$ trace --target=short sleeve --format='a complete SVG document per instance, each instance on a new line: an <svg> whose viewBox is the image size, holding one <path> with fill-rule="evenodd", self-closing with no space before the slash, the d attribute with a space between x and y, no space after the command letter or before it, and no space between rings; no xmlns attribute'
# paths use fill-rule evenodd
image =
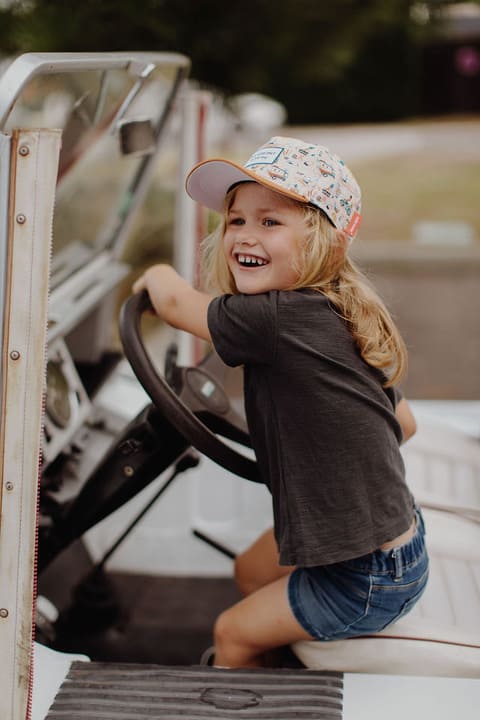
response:
<svg viewBox="0 0 480 720"><path fill-rule="evenodd" d="M393 389L394 399L394 403L395 409L399 403L404 397L404 395L402 391L398 386L394 386Z"/></svg>
<svg viewBox="0 0 480 720"><path fill-rule="evenodd" d="M213 344L217 353L226 364L232 367L247 364L268 364L272 362L275 355L277 330L277 293L270 292L265 294L251 295L225 295L215 298L210 304L208 310L208 324Z"/></svg>
<svg viewBox="0 0 480 720"><path fill-rule="evenodd" d="M384 389L391 402L395 412L397 406L404 396L402 390L397 386L390 386Z"/></svg>

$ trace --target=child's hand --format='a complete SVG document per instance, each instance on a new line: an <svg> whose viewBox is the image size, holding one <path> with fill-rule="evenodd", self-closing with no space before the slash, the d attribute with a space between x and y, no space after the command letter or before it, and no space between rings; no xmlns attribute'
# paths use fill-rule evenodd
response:
<svg viewBox="0 0 480 720"><path fill-rule="evenodd" d="M148 268L135 282L132 287L134 294L143 290L147 290L152 304L156 313L163 318L163 311L165 304L171 300L175 295L176 289L182 285L188 285L171 266L164 264L159 264Z"/></svg>
<svg viewBox="0 0 480 720"><path fill-rule="evenodd" d="M145 289L148 293L155 312L166 322L174 327L185 330L205 339L210 339L207 322L207 309L212 297L196 290L169 265L160 264L149 267L139 279L132 286L133 292L139 292Z"/></svg>

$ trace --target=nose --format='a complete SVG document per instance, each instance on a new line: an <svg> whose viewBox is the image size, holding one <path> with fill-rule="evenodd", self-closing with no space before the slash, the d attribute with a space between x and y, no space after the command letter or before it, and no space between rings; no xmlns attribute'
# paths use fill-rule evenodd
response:
<svg viewBox="0 0 480 720"><path fill-rule="evenodd" d="M246 225L236 226L235 239L235 244L245 245L249 246L253 246L257 241L255 236L250 229Z"/></svg>

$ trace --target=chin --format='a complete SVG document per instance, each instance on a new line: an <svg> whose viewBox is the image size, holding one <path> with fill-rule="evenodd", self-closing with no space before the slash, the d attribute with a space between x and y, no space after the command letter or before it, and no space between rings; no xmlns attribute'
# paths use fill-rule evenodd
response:
<svg viewBox="0 0 480 720"><path fill-rule="evenodd" d="M249 282L241 281L236 283L236 287L239 293L244 294L259 294L264 292L268 292L271 288L264 284Z"/></svg>
<svg viewBox="0 0 480 720"><path fill-rule="evenodd" d="M235 286L238 292L244 294L254 294L262 291L257 289L259 287L259 283L254 282L250 279L243 277L238 278L234 276Z"/></svg>

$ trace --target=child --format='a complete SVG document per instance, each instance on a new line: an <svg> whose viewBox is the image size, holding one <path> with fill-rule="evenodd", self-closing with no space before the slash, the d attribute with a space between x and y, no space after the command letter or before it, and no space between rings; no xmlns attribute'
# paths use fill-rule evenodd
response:
<svg viewBox="0 0 480 720"><path fill-rule="evenodd" d="M395 387L406 368L405 346L385 306L347 255L360 220L360 189L344 162L324 147L285 137L274 137L252 155L244 167L222 159L207 160L194 167L187 179L187 190L192 198L224 215L218 230L205 243L206 274L216 289L216 296L196 291L169 266L152 266L134 285L134 292L146 288L157 314L170 324L211 342L226 365L244 365L245 407L252 442L263 479L273 497L274 529L266 532L236 560L235 577L245 598L221 614L214 627L216 666L251 667L262 665L265 651L303 639L333 640L378 632L408 611L422 594L429 574L422 518L407 487L399 445L416 431L408 404Z"/></svg>

